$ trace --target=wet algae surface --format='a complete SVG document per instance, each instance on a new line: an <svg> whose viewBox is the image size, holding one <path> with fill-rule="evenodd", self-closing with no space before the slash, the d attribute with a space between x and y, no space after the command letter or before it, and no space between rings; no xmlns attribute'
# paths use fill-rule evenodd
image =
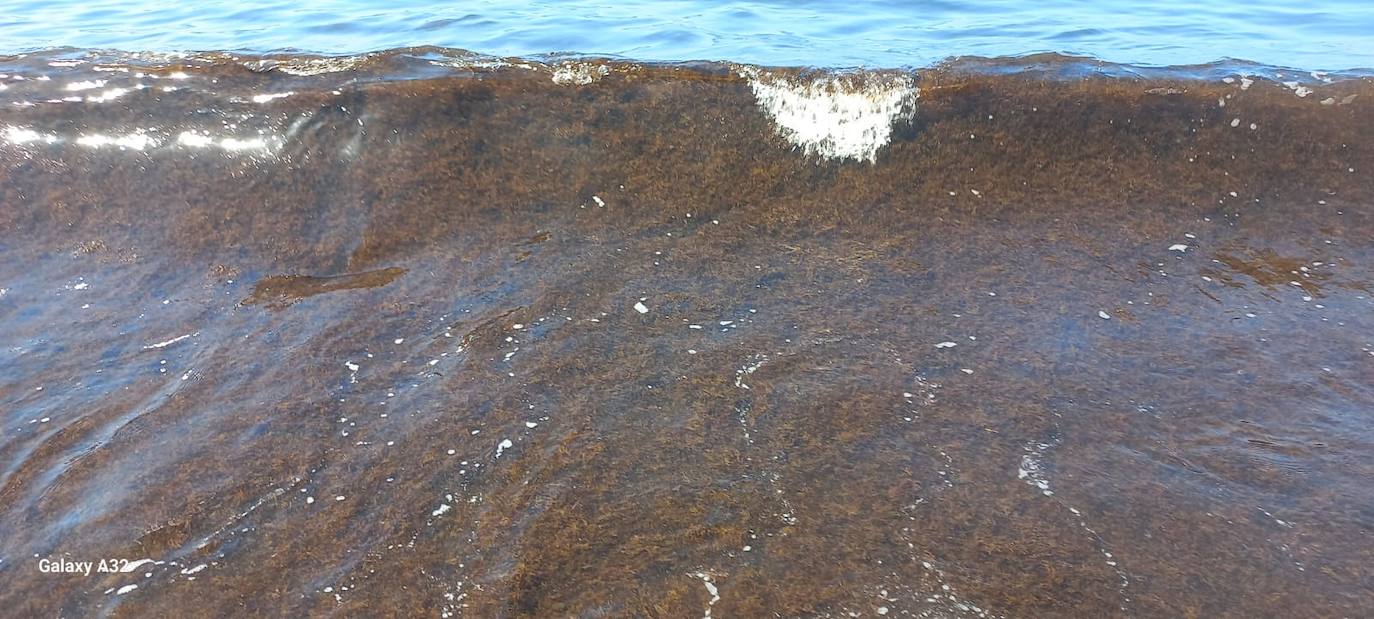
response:
<svg viewBox="0 0 1374 619"><path fill-rule="evenodd" d="M1057 57L955 63L910 73L828 74L709 65L493 61L415 50L356 59L111 58L72 54L0 61L0 492L0 613L9 616L874 617L1360 617L1374 611L1374 313L1374 97L1369 80L1230 66L1154 72ZM117 561L107 572L49 573L51 561ZM824 136L788 128L798 114Z"/></svg>

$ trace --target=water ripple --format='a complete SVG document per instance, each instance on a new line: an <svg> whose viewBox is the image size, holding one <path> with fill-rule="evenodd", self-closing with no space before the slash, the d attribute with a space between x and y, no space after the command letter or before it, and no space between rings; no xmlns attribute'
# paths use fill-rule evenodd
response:
<svg viewBox="0 0 1374 619"><path fill-rule="evenodd" d="M749 1L647 2L640 0L608 4L586 0L502 3L499 7L473 1L435 5L412 0L381 4L359 0L325 0L302 7L284 2L207 2L188 7L159 7L111 0L34 2L27 0L0 27L1 52L21 52L61 46L110 49L176 51L230 50L250 52L303 51L327 54L354 54L383 49L428 45L462 48L503 56L527 56L555 52L575 52L650 61L727 60L769 65L810 66L923 66L956 55L1000 56L1049 51L1088 55L1116 62L1155 65L1197 64L1229 57L1276 65L1332 70L1374 67L1374 46L1368 45L1368 33L1374 32L1374 6L1351 0L1320 0L1297 7L1287 2L1225 0L1205 5L1177 0L1150 3L986 0L908 3L873 1L852 3Z"/></svg>

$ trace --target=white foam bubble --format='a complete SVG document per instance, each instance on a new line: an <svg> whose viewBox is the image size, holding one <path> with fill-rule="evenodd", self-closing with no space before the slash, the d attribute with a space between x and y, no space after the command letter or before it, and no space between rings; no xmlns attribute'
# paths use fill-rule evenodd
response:
<svg viewBox="0 0 1374 619"><path fill-rule="evenodd" d="M595 65L584 63L565 63L553 69L552 80L555 84L564 85L586 85L594 82L609 74L609 68L604 65Z"/></svg>
<svg viewBox="0 0 1374 619"><path fill-rule="evenodd" d="M748 82L758 104L773 120L780 135L808 154L833 159L875 162L878 150L890 143L893 123L911 115L919 92L910 76L893 74L835 75L811 79L780 75L746 66L739 72Z"/></svg>

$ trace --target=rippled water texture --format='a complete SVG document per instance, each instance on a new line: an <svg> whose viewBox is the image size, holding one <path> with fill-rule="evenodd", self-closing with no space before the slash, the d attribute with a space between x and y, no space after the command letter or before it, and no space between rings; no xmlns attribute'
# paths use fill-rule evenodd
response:
<svg viewBox="0 0 1374 619"><path fill-rule="evenodd" d="M1087 55L1118 62L1160 65L1195 64L1235 57L1268 65L1330 70L1374 67L1374 4L1364 0L1262 1L1016 0L819 2L751 1L594 2L586 1L447 2L327 0L305 3L286 1L127 2L120 0L19 0L0 15L0 53L65 46L133 51L300 51L331 54L349 54L420 45L456 47L497 55L530 55L557 52L610 55L649 61L722 60L784 66L921 66L956 55L1002 56L1044 51Z"/></svg>
<svg viewBox="0 0 1374 619"><path fill-rule="evenodd" d="M876 617L1368 617L1374 598L1374 385L1374 87L1369 79L1222 64L1174 73L1058 57L970 61L922 70L840 74L734 65L507 61L427 48L341 61L299 57L167 59L65 53L0 59L0 610L5 616ZM113 572L45 573L43 564L121 559Z"/></svg>

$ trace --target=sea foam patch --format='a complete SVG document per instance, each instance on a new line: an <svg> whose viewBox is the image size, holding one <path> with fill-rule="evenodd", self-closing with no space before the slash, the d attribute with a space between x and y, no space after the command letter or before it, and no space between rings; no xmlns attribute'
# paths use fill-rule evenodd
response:
<svg viewBox="0 0 1374 619"><path fill-rule="evenodd" d="M808 154L828 159L848 159L875 162L877 151L890 142L893 123L912 114L919 92L910 76L895 74L833 75L809 79L802 77L781 75L752 67L742 67L738 73L748 81L757 103L773 120L780 135Z"/></svg>
<svg viewBox="0 0 1374 619"><path fill-rule="evenodd" d="M608 75L610 71L608 66L578 62L566 62L553 67L551 79L555 84L564 85L588 85Z"/></svg>

